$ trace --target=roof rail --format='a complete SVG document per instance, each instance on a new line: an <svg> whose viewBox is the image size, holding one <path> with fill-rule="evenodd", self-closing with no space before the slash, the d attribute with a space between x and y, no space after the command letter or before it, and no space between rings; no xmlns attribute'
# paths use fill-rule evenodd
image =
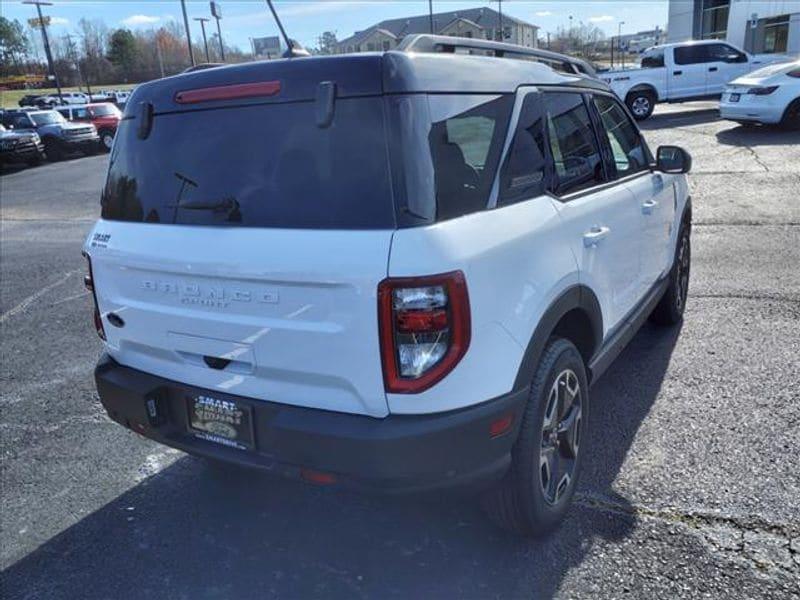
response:
<svg viewBox="0 0 800 600"><path fill-rule="evenodd" d="M597 78L595 70L589 63L583 60L555 52L488 40L425 34L407 35L398 46L396 50L406 52L437 53L455 53L457 49L479 50L496 57L502 57L523 60L531 60L543 63L559 71Z"/></svg>

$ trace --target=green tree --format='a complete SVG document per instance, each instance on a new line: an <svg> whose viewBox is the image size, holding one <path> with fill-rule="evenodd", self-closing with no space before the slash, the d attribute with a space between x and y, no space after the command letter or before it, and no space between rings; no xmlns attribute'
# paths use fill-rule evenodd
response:
<svg viewBox="0 0 800 600"><path fill-rule="evenodd" d="M325 31L318 37L318 45L315 54L322 54L324 55L335 54L338 46L338 40L335 32L331 31Z"/></svg>
<svg viewBox="0 0 800 600"><path fill-rule="evenodd" d="M22 25L16 20L12 21L4 17L0 16L0 61L2 61L2 73L10 73L12 64L19 73L20 60L25 58L27 53L28 41Z"/></svg>
<svg viewBox="0 0 800 600"><path fill-rule="evenodd" d="M109 41L108 60L121 71L126 83L136 65L139 54L135 37L129 29L117 29L111 35Z"/></svg>

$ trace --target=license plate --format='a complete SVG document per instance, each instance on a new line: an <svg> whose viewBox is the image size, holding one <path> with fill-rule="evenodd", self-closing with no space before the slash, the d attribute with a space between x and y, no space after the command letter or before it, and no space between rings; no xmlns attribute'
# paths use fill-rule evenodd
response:
<svg viewBox="0 0 800 600"><path fill-rule="evenodd" d="M229 447L245 450L253 449L254 445L252 410L249 406L230 400L225 400L203 395L187 397L187 405L189 416L189 429L195 437Z"/></svg>
<svg viewBox="0 0 800 600"><path fill-rule="evenodd" d="M739 102L740 98L740 94L738 93L731 93L729 98L730 102Z"/></svg>

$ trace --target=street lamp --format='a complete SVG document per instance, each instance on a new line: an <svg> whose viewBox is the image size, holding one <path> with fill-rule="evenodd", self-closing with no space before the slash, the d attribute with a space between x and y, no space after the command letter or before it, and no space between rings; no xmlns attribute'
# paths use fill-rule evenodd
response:
<svg viewBox="0 0 800 600"><path fill-rule="evenodd" d="M51 51L44 18L41 10L41 6L52 6L52 3L40 0L23 0L23 4L35 5L38 13L38 22L42 33L45 52L48 63L48 69L54 78L58 94L60 104L64 105L59 79L54 67Z"/></svg>
<svg viewBox="0 0 800 600"><path fill-rule="evenodd" d="M186 9L185 0L181 0L182 11L183 15L184 24L186 31L187 41L189 53L190 58L191 66L195 66L195 59L192 44L188 18Z"/></svg>
<svg viewBox="0 0 800 600"><path fill-rule="evenodd" d="M210 3L210 10L212 15L216 20L220 50L221 62L225 62L224 46L221 34L220 21L222 14L220 6L217 2L212 0Z"/></svg>
<svg viewBox="0 0 800 600"><path fill-rule="evenodd" d="M203 17L195 17L194 20L200 22L203 38L206 57L207 63L211 63L210 58L209 51L206 34L205 26L205 22L211 21L210 19Z"/></svg>
<svg viewBox="0 0 800 600"><path fill-rule="evenodd" d="M621 31L622 27L625 23L624 21L620 21L618 25L618 47L621 57L621 62L623 71L625 67L625 53L622 47L621 38Z"/></svg>

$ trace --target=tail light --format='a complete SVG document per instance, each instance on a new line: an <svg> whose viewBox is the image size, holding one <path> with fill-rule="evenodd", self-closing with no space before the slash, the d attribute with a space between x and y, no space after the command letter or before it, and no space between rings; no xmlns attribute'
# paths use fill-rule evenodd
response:
<svg viewBox="0 0 800 600"><path fill-rule="evenodd" d="M106 338L97 300L92 269L91 258L85 251L83 254L87 260L88 266L88 273L84 278L84 285L87 290L91 292L93 301L93 314L94 324L98 335L104 342Z"/></svg>
<svg viewBox="0 0 800 600"><path fill-rule="evenodd" d="M466 282L462 272L458 271L440 275L414 278L389 278L379 284L378 290L381 354L386 391L397 393L417 393L429 388L449 373L466 353L470 340L470 309Z"/></svg>
<svg viewBox="0 0 800 600"><path fill-rule="evenodd" d="M749 89L747 93L753 95L767 95L771 94L778 89L779 86L767 86L765 87L754 87Z"/></svg>

